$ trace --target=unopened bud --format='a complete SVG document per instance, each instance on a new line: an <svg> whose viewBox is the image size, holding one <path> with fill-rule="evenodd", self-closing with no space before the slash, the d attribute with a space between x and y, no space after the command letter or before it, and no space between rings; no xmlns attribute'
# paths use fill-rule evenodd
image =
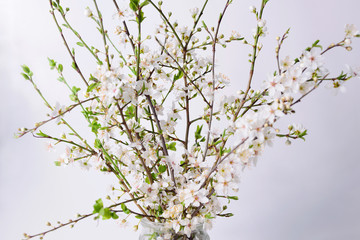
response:
<svg viewBox="0 0 360 240"><path fill-rule="evenodd" d="M344 44L348 46L349 45L352 43L351 39L348 38L344 40Z"/></svg>
<svg viewBox="0 0 360 240"><path fill-rule="evenodd" d="M84 15L87 17L92 17L93 15L92 11L87 7L84 11Z"/></svg>

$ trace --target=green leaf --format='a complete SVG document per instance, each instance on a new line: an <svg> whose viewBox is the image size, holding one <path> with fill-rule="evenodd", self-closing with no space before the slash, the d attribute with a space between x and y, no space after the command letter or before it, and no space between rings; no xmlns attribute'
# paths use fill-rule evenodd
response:
<svg viewBox="0 0 360 240"><path fill-rule="evenodd" d="M144 2L140 4L140 6L141 8L149 4L149 2L150 1L146 0Z"/></svg>
<svg viewBox="0 0 360 240"><path fill-rule="evenodd" d="M120 217L114 212L111 212L111 217L116 220L117 219Z"/></svg>
<svg viewBox="0 0 360 240"><path fill-rule="evenodd" d="M60 78L59 76L57 80L61 82L65 82L65 81L64 77L60 76Z"/></svg>
<svg viewBox="0 0 360 240"><path fill-rule="evenodd" d="M217 141L214 143L215 146L219 144L224 140L221 139Z"/></svg>
<svg viewBox="0 0 360 240"><path fill-rule="evenodd" d="M238 200L240 199L236 196L227 196L228 199L234 200Z"/></svg>
<svg viewBox="0 0 360 240"><path fill-rule="evenodd" d="M93 206L94 210L93 213L99 213L102 208L103 210L103 203L102 199L98 199L94 205Z"/></svg>
<svg viewBox="0 0 360 240"><path fill-rule="evenodd" d="M173 142L169 144L165 144L167 145L167 149L169 150L176 151L176 142Z"/></svg>
<svg viewBox="0 0 360 240"><path fill-rule="evenodd" d="M109 208L103 208L99 211L99 215L101 215L103 220L107 220L111 218L112 218L112 213Z"/></svg>
<svg viewBox="0 0 360 240"><path fill-rule="evenodd" d="M64 65L60 64L58 66L58 71L61 73L63 70L63 66Z"/></svg>
<svg viewBox="0 0 360 240"><path fill-rule="evenodd" d="M206 30L208 28L204 21L202 21L203 26Z"/></svg>
<svg viewBox="0 0 360 240"><path fill-rule="evenodd" d="M99 82L95 82L95 83L90 84L87 89L87 92L91 92L99 86L101 84Z"/></svg>
<svg viewBox="0 0 360 240"><path fill-rule="evenodd" d="M61 166L61 162L60 161L56 161L54 162L55 166Z"/></svg>
<svg viewBox="0 0 360 240"><path fill-rule="evenodd" d="M305 137L307 134L307 130L304 131L299 134L298 133L298 137L304 140L305 141L304 135Z"/></svg>
<svg viewBox="0 0 360 240"><path fill-rule="evenodd" d="M128 120L129 119L135 117L135 109L134 105L130 105L125 112L125 114Z"/></svg>
<svg viewBox="0 0 360 240"><path fill-rule="evenodd" d="M312 48L317 47L323 49L323 47L317 43L321 42L319 41L321 40L316 40L312 45L311 49ZM309 51L310 51L310 50L309 49Z"/></svg>
<svg viewBox="0 0 360 240"><path fill-rule="evenodd" d="M73 69L77 70L77 66L75 62L72 62L72 65L71 65Z"/></svg>
<svg viewBox="0 0 360 240"><path fill-rule="evenodd" d="M48 58L50 68L53 69L56 67L56 62L52 59Z"/></svg>
<svg viewBox="0 0 360 240"><path fill-rule="evenodd" d="M231 217L235 215L232 213L226 213L224 214L217 214L217 216L222 217Z"/></svg>
<svg viewBox="0 0 360 240"><path fill-rule="evenodd" d="M92 81L99 82L99 80L91 74L90 75L89 80Z"/></svg>
<svg viewBox="0 0 360 240"><path fill-rule="evenodd" d="M28 66L24 65L21 66L24 72L28 74L31 72Z"/></svg>
<svg viewBox="0 0 360 240"><path fill-rule="evenodd" d="M78 98L76 94L73 93L69 95L70 99L75 102L79 99Z"/></svg>
<svg viewBox="0 0 360 240"><path fill-rule="evenodd" d="M179 70L177 74L175 74L173 78L174 80L175 81L183 77L184 73L183 75L183 71Z"/></svg>
<svg viewBox="0 0 360 240"><path fill-rule="evenodd" d="M72 92L75 94L81 90L82 89L75 87L77 86L73 86L72 88Z"/></svg>
<svg viewBox="0 0 360 240"><path fill-rule="evenodd" d="M195 139L197 140L202 138L201 133L203 126L204 125L199 126L198 124L196 131L195 132Z"/></svg>
<svg viewBox="0 0 360 240"><path fill-rule="evenodd" d="M220 156L222 156L224 153L225 152L223 146L220 146L219 151Z"/></svg>
<svg viewBox="0 0 360 240"><path fill-rule="evenodd" d="M121 205L121 208L125 214L130 214L130 211L129 210L123 202Z"/></svg>
<svg viewBox="0 0 360 240"><path fill-rule="evenodd" d="M141 219L144 217L142 216L137 215L138 216L134 216L136 217L134 218Z"/></svg>
<svg viewBox="0 0 360 240"><path fill-rule="evenodd" d="M27 74L23 73L20 74L27 80L30 80L30 78Z"/></svg>
<svg viewBox="0 0 360 240"><path fill-rule="evenodd" d="M48 135L40 131L37 133L36 134L37 136L44 137L48 137Z"/></svg>
<svg viewBox="0 0 360 240"><path fill-rule="evenodd" d="M132 11L137 11L137 6L132 0L129 5L130 9L134 10Z"/></svg>
<svg viewBox="0 0 360 240"><path fill-rule="evenodd" d="M77 42L76 44L81 47L84 47L84 44L81 42Z"/></svg>
<svg viewBox="0 0 360 240"><path fill-rule="evenodd" d="M99 139L95 139L94 146L95 148L100 149L102 148L102 145L100 140Z"/></svg>
<svg viewBox="0 0 360 240"><path fill-rule="evenodd" d="M144 12L142 11L141 10L138 16L138 23L144 22L142 21L147 17L144 17Z"/></svg>
<svg viewBox="0 0 360 240"><path fill-rule="evenodd" d="M211 214L212 213L207 213L205 216L206 219L213 219L216 217L212 217Z"/></svg>
<svg viewBox="0 0 360 240"><path fill-rule="evenodd" d="M167 166L165 165L160 165L158 169L160 173L163 173L167 170Z"/></svg>

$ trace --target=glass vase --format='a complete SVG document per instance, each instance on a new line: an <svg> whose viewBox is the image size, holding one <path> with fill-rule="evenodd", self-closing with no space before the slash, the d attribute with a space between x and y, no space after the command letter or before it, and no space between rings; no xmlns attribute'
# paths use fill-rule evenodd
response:
<svg viewBox="0 0 360 240"><path fill-rule="evenodd" d="M177 233L171 228L170 228L164 223L152 222L142 218L141 225L141 234L138 240L210 240L209 236L204 228L204 224L197 224L191 232L189 236L182 231L180 231Z"/></svg>

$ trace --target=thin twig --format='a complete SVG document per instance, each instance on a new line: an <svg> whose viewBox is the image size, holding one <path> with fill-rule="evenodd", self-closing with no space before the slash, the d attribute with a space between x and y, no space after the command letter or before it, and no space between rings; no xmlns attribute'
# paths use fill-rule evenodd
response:
<svg viewBox="0 0 360 240"><path fill-rule="evenodd" d="M248 84L242 100L234 116L233 122L234 121L236 121L237 117L245 103L245 101L249 92L251 88L251 85L254 73L255 65L257 57L257 53L258 43L261 33L261 27L257 26L257 32L255 36L255 41L253 46L253 50L251 64L249 76ZM260 12L259 17L259 19L262 19L263 11L266 5L267 0L263 0L262 3Z"/></svg>
<svg viewBox="0 0 360 240"><path fill-rule="evenodd" d="M210 105L210 115L208 125L208 130L203 157L203 161L205 161L209 147L210 135L212 125L213 111L214 104L215 98L214 93L215 95L215 70L216 50L216 44L218 39L217 39L220 28L221 23L225 14L227 9L231 2L232 1L228 0L227 1L223 10L219 18L215 34L213 39L212 50L213 55L212 58L212 85L213 83L212 90L212 97Z"/></svg>
<svg viewBox="0 0 360 240"><path fill-rule="evenodd" d="M106 35L103 23L103 20L102 15L98 7L96 0L93 0L95 6L98 14L100 24L100 28L103 39L104 46L105 50L106 59L108 70L112 69L111 68L110 60L109 55L109 48L106 41Z"/></svg>
<svg viewBox="0 0 360 240"><path fill-rule="evenodd" d="M54 20L56 24L62 38L65 46L68 52L71 57L74 64L75 69L78 73L83 81L86 85L87 86L89 86L88 82L87 82L80 69L75 58L75 56L71 51L69 46L63 33L63 31L59 24L55 15L54 8L52 1L53 0L49 0L50 2L51 10L50 12L53 17Z"/></svg>

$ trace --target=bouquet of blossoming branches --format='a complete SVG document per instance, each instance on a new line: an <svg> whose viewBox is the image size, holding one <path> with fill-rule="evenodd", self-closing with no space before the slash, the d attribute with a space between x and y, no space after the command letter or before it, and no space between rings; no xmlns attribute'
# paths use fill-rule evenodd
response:
<svg viewBox="0 0 360 240"><path fill-rule="evenodd" d="M58 0L50 0L50 11L72 61L72 66L82 81L82 87L70 86L63 73L63 65L49 58L50 67L59 73L58 80L69 88L73 104L66 106L50 104L35 84L31 70L24 65L22 74L34 87L51 111L46 120L36 123L34 128L21 128L18 137L29 133L38 138L51 139L54 144L65 143L66 151L55 164L59 166L79 163L85 169L93 168L102 172L114 174L116 181L116 204L105 206L101 199L96 201L93 212L85 215L79 215L77 219L51 226L50 230L34 235L24 234L25 238L42 237L48 233L91 216L104 219L119 219L124 223L129 215L152 222L162 223L170 230L160 239L194 239L192 232L199 223L210 223L216 216L229 217L233 215L225 211L230 200L238 200L234 193L238 190L239 172L248 166L254 165L266 145L270 145L275 137L285 138L288 143L293 139L303 139L308 132L299 125L292 125L282 134L275 126L277 120L283 116L295 113L293 107L325 81L335 88L342 88L342 83L354 77L359 77L360 71L349 67L347 71L333 76L325 67L324 55L331 49L341 47L351 51L351 39L360 36L354 25L346 25L345 38L336 43L324 48L316 41L295 59L280 58L280 49L289 32L277 38L276 54L277 68L264 82L263 88L256 90L251 88L257 57L262 48L261 39L268 32L262 14L269 0L262 0L259 8L250 7L250 11L256 16L257 24L251 39L246 39L235 31L228 38L219 32L222 22L232 0L225 1L215 26L209 26L201 19L209 1L204 0L200 8L191 9L193 26L183 26L173 19L171 13L164 12L162 0L156 3L151 0L129 0L129 5L123 9L113 0L121 24L114 29L117 36L116 42L111 39L104 24L102 15L95 0L93 10L86 8L85 15L95 21L104 45L99 49L88 45L67 19L69 8L64 8ZM216 49L238 40L251 48L249 77L245 88L233 96L221 96L221 90L230 83L227 77L216 70ZM65 37L65 29L78 38L77 46L88 50L98 66L90 76L84 76L75 56L75 51ZM67 113L79 108L94 135L94 139L85 139L65 120ZM150 7L157 11L162 20L153 36L143 37L142 32L145 21L144 9ZM53 136L41 131L40 127L52 120L67 127L69 132L60 136ZM81 89L85 90L83 95L79 94Z"/></svg>

